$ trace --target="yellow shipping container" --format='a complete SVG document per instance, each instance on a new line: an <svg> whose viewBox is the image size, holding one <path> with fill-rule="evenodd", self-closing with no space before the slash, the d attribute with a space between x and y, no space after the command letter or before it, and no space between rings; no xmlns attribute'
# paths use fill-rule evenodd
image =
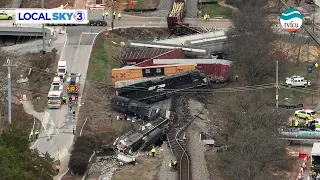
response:
<svg viewBox="0 0 320 180"><path fill-rule="evenodd" d="M196 64L177 64L175 65L166 65L158 66L138 67L129 67L112 69L112 82L113 86L117 81L125 81L135 79L149 78L162 76L166 76L184 72L191 70L195 70L196 68Z"/></svg>

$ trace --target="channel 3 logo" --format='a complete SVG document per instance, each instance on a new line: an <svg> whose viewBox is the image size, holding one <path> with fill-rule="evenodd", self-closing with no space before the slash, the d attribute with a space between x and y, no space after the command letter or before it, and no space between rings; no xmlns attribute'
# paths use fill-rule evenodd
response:
<svg viewBox="0 0 320 180"><path fill-rule="evenodd" d="M82 11L78 11L73 14L73 18L78 22L81 22L85 20L85 13Z"/></svg>

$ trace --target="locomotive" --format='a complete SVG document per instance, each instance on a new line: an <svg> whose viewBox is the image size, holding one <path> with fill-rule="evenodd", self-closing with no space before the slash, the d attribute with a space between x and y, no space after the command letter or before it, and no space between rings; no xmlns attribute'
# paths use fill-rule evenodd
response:
<svg viewBox="0 0 320 180"><path fill-rule="evenodd" d="M171 95L175 92L186 89L194 88L198 87L202 85L206 85L207 81L205 75L201 73L197 70L192 70L186 72L170 76L163 77L158 79L149 80L116 89L117 95L121 96L140 101L144 101L148 103L152 103L156 101L163 100Z"/></svg>
<svg viewBox="0 0 320 180"><path fill-rule="evenodd" d="M120 112L133 115L144 120L150 120L154 119L158 117L160 112L160 109L155 109L148 105L144 103L137 101L125 97L117 96L116 96L111 99L111 107L116 110Z"/></svg>

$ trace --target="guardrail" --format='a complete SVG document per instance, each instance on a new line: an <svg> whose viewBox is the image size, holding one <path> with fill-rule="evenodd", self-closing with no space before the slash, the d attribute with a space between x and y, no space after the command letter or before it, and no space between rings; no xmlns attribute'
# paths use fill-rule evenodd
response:
<svg viewBox="0 0 320 180"><path fill-rule="evenodd" d="M96 154L97 153L93 152L88 162L89 162L87 168L87 169L82 178L82 180L85 180L87 177L93 163L94 162L96 161Z"/></svg>

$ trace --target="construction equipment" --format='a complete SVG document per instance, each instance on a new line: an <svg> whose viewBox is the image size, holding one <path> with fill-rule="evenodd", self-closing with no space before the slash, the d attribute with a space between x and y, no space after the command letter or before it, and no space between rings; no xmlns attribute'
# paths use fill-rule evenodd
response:
<svg viewBox="0 0 320 180"><path fill-rule="evenodd" d="M81 77L80 73L69 73L67 80L67 92L70 94L78 94L80 89L80 77Z"/></svg>

